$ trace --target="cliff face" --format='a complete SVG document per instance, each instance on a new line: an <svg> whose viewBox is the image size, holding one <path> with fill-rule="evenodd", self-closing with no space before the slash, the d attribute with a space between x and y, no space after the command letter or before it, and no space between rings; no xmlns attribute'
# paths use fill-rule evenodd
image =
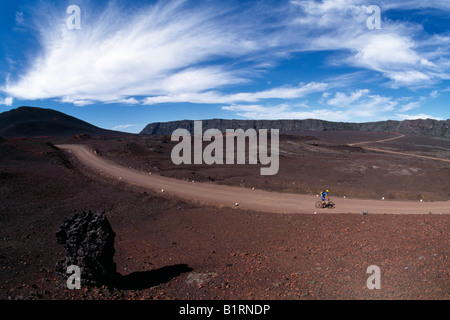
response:
<svg viewBox="0 0 450 320"><path fill-rule="evenodd" d="M246 130L252 128L256 130L263 129L279 129L281 133L286 133L304 131L344 131L342 130L361 132L398 132L410 135L421 136L429 136L450 138L450 119L444 121L440 121L431 119L421 120L413 120L395 121L391 120L378 122L356 123L334 122L313 119L299 120L236 120L211 119L202 121L203 130L214 128L224 132L228 129L242 129ZM194 125L194 120L183 120L163 123L152 123L148 125L142 130L140 134L156 135L171 135L173 131L179 128L186 129L192 133Z"/></svg>

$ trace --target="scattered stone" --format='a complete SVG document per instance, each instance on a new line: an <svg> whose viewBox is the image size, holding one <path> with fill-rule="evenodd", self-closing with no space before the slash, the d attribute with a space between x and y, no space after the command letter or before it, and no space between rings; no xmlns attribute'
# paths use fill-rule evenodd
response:
<svg viewBox="0 0 450 320"><path fill-rule="evenodd" d="M213 278L217 276L218 274L213 272L207 273L202 273L192 272L187 275L186 282L188 284L194 284L200 287L201 286L202 286Z"/></svg>
<svg viewBox="0 0 450 320"><path fill-rule="evenodd" d="M82 134L77 134L73 136L74 139L79 140L86 140L91 139L91 136L87 134L81 133Z"/></svg>

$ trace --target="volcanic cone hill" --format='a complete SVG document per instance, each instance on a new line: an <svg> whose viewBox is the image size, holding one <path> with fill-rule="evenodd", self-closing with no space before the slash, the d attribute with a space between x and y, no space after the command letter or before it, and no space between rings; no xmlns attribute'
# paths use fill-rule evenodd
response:
<svg viewBox="0 0 450 320"><path fill-rule="evenodd" d="M93 136L104 135L122 135L125 133L100 128L76 118L55 110L35 107L20 107L0 114L0 136L4 138L19 137L54 136L55 137L67 137L79 134L84 134Z"/></svg>

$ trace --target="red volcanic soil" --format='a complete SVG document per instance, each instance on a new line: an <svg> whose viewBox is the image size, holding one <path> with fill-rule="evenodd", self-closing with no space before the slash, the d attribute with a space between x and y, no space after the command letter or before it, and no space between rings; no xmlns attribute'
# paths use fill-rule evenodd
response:
<svg viewBox="0 0 450 320"><path fill-rule="evenodd" d="M363 146L383 148L387 150L404 152L413 155L428 155L446 160L450 159L450 140L427 138L405 137L383 143L377 143L353 146L347 144L365 141L376 141L398 137L397 133L312 132L311 132L307 132L294 135L280 135L280 170L275 176L261 176L259 165L174 165L171 160L171 151L177 142L170 142L170 137L152 136L139 136L131 138L109 138L105 140L93 139L82 142L96 149L98 154L119 164L145 171L157 172L164 176L191 181L208 182L273 191L315 195L325 188L330 189L332 197L353 197L365 199L382 199L402 200L445 201L450 200L450 162L438 161L430 161L425 159L365 150ZM414 149L414 141L418 142Z"/></svg>
<svg viewBox="0 0 450 320"><path fill-rule="evenodd" d="M200 205L106 178L84 167L68 154L39 139L11 139L0 143L0 236L0 299L363 299L449 299L448 249L449 215L278 214ZM338 205L338 196L377 198L383 194L394 199L448 200L450 169L448 163L377 153L330 140L285 136L281 142L282 155L279 175L272 177L259 177L259 167L237 165L217 167L199 166L177 167L170 163L170 151L174 144L168 138L152 137L90 138L51 141L56 143L77 141L94 147L99 155L124 165L173 177L271 190L314 194L325 185L331 189ZM116 235L114 259L121 274L130 276L127 289L89 288L68 291L64 279L55 273L55 262L62 258L64 248L56 242L55 234L64 218L74 213L88 210L105 212ZM367 269L372 264L381 268L381 290L370 290L366 287ZM389 133L375 137L374 141L389 137Z"/></svg>
<svg viewBox="0 0 450 320"><path fill-rule="evenodd" d="M98 156L95 151L86 145L72 144L57 145L74 157L81 164L99 175L133 185L160 192L165 192L170 195L205 205L211 205L221 207L237 207L247 210L255 210L260 212L283 213L312 213L312 204L318 201L317 197L310 195L302 195L291 193L272 192L250 188L221 185L211 182L194 183L195 181L184 181L179 179L164 177L158 174L122 166ZM332 213L355 213L368 212L376 214L426 214L432 212L436 214L450 214L450 201L431 202L422 200L418 203L414 201L371 200L351 199L340 199L338 208L333 207ZM391 153L393 151L381 151Z"/></svg>

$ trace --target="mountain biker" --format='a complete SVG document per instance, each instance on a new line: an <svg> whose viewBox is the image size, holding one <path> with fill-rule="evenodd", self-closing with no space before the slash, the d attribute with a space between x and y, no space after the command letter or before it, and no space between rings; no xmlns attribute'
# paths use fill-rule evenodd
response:
<svg viewBox="0 0 450 320"><path fill-rule="evenodd" d="M322 206L326 206L324 205L329 202L329 198L328 195L329 191L328 189L326 190L321 192L320 197L322 201Z"/></svg>

